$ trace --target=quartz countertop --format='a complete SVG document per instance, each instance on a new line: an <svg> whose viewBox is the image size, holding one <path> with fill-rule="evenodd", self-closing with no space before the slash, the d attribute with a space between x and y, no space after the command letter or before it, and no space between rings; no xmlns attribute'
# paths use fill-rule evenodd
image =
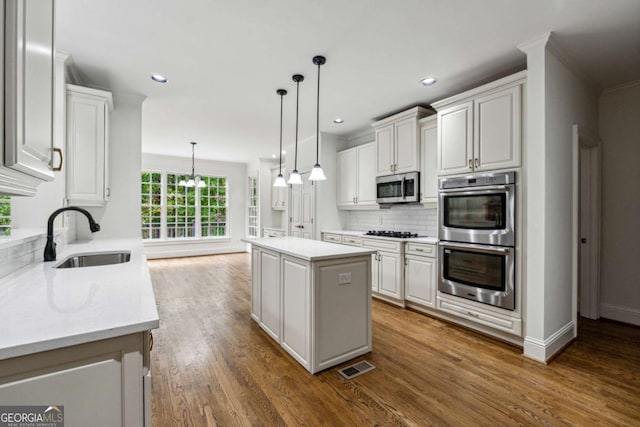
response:
<svg viewBox="0 0 640 427"><path fill-rule="evenodd" d="M377 251L368 249L327 242L316 240L293 237L273 237L269 238L242 239L244 242L291 256L309 261L315 261L355 256L368 255L375 253Z"/></svg>
<svg viewBox="0 0 640 427"><path fill-rule="evenodd" d="M364 238L373 239L390 240L404 242L413 242L420 243L437 244L439 240L437 238L429 236L425 236L410 238L400 238L380 236L366 235L366 231L340 230L324 230L321 232L325 233L347 235L352 236L356 236Z"/></svg>
<svg viewBox="0 0 640 427"><path fill-rule="evenodd" d="M141 239L97 239L89 242L69 243L57 257L57 261L33 263L7 276L0 280L0 360L159 328L159 320L151 281ZM131 259L127 263L92 267L53 269L70 255L99 252L103 251L130 251Z"/></svg>

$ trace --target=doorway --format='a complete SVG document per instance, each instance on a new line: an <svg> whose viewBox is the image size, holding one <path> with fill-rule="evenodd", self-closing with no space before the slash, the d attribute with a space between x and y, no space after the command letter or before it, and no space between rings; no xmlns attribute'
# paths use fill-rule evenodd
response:
<svg viewBox="0 0 640 427"><path fill-rule="evenodd" d="M576 268L574 272L575 285L574 292L575 301L574 308L574 314L577 321L577 315L591 319L599 319L600 291L600 272L601 188L601 148L599 139L575 125L573 129L574 159L574 256Z"/></svg>
<svg viewBox="0 0 640 427"><path fill-rule="evenodd" d="M315 188L312 181L308 179L310 172L301 173L303 185L292 185L290 193L291 197L289 208L289 236L302 238L313 239L314 237Z"/></svg>

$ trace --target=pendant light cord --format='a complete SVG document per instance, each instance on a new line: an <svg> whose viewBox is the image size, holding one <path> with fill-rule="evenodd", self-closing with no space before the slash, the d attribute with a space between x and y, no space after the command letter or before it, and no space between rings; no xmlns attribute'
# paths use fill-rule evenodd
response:
<svg viewBox="0 0 640 427"><path fill-rule="evenodd" d="M280 118L280 153L279 158L280 156L279 176L282 175L282 136L283 132L282 128L283 122L283 97L286 92L282 91L285 93L280 92L281 101Z"/></svg>
<svg viewBox="0 0 640 427"><path fill-rule="evenodd" d="M194 165L194 158L195 160L194 154L195 142L191 142L192 146L192 171L191 178L195 180Z"/></svg>
<svg viewBox="0 0 640 427"><path fill-rule="evenodd" d="M295 152L294 167L294 171L297 171L297 161L298 139L298 122L299 100L299 80L296 80L296 121L295 142Z"/></svg>
<svg viewBox="0 0 640 427"><path fill-rule="evenodd" d="M316 139L316 164L319 164L319 107L320 85L320 70L321 64L322 63L318 62L318 69L317 90L317 118Z"/></svg>

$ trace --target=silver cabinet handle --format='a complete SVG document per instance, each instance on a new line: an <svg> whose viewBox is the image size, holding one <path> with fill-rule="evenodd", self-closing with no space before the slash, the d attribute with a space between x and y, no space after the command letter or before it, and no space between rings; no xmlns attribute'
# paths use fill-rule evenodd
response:
<svg viewBox="0 0 640 427"><path fill-rule="evenodd" d="M478 168L479 166L479 162L478 158L475 158L475 168Z"/></svg>
<svg viewBox="0 0 640 427"><path fill-rule="evenodd" d="M467 314L474 317L478 318L479 316L479 314L468 311L467 310Z"/></svg>
<svg viewBox="0 0 640 427"><path fill-rule="evenodd" d="M468 165L469 169L473 169L473 166L472 159L469 159L468 161Z"/></svg>
<svg viewBox="0 0 640 427"><path fill-rule="evenodd" d="M425 251L421 248L415 248L416 251L422 252Z"/></svg>

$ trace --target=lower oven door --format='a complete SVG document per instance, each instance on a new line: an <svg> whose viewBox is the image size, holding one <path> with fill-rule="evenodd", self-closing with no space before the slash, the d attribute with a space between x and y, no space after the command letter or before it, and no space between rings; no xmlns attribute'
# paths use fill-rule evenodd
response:
<svg viewBox="0 0 640 427"><path fill-rule="evenodd" d="M439 282L438 289L442 292L510 310L515 310L515 249L511 247L503 247L483 245L453 243L440 241L439 246Z"/></svg>

